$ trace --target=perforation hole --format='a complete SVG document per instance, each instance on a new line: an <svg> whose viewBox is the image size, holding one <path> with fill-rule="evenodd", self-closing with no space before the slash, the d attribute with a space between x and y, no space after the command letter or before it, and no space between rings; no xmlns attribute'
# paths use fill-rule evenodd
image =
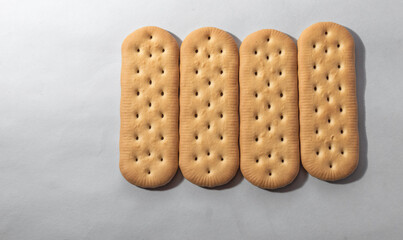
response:
<svg viewBox="0 0 403 240"><path fill-rule="evenodd" d="M152 126L150 125L148 125L148 129L151 130Z"/></svg>
<svg viewBox="0 0 403 240"><path fill-rule="evenodd" d="M151 152L148 152L148 156L151 156Z"/></svg>
<svg viewBox="0 0 403 240"><path fill-rule="evenodd" d="M195 155L194 160L197 161L198 159L197 155L196 157Z"/></svg>
<svg viewBox="0 0 403 240"><path fill-rule="evenodd" d="M316 107L314 110L317 114L318 110Z"/></svg>
<svg viewBox="0 0 403 240"><path fill-rule="evenodd" d="M136 114L136 118L139 118L139 114L137 112Z"/></svg>
<svg viewBox="0 0 403 240"><path fill-rule="evenodd" d="M138 158L136 157L135 156L135 161L138 162Z"/></svg>
<svg viewBox="0 0 403 240"><path fill-rule="evenodd" d="M149 56L151 59L152 55L152 54L150 54Z"/></svg>
<svg viewBox="0 0 403 240"><path fill-rule="evenodd" d="M210 174L210 170L207 170L207 173Z"/></svg>
<svg viewBox="0 0 403 240"><path fill-rule="evenodd" d="M282 74L281 70L279 73L280 77Z"/></svg>
<svg viewBox="0 0 403 240"><path fill-rule="evenodd" d="M284 117L283 115L280 115L280 116L281 121Z"/></svg>
<svg viewBox="0 0 403 240"><path fill-rule="evenodd" d="M267 109L271 109L271 105L269 103L267 107L269 108Z"/></svg>
<svg viewBox="0 0 403 240"><path fill-rule="evenodd" d="M198 74L198 70L195 70L195 74Z"/></svg>
<svg viewBox="0 0 403 240"><path fill-rule="evenodd" d="M331 145L329 145L328 148L330 151L332 149Z"/></svg>
<svg viewBox="0 0 403 240"><path fill-rule="evenodd" d="M328 51L326 48L324 52L327 53Z"/></svg>
<svg viewBox="0 0 403 240"><path fill-rule="evenodd" d="M163 54L165 51L165 49L162 49Z"/></svg>
<svg viewBox="0 0 403 240"><path fill-rule="evenodd" d="M331 123L331 119L329 117L328 122L329 123Z"/></svg>
<svg viewBox="0 0 403 240"><path fill-rule="evenodd" d="M284 163L284 159L281 159L281 162Z"/></svg>
<svg viewBox="0 0 403 240"><path fill-rule="evenodd" d="M267 54L266 59L269 60L269 56Z"/></svg>
<svg viewBox="0 0 403 240"><path fill-rule="evenodd" d="M325 31L325 35L328 35L328 33L329 32Z"/></svg>
<svg viewBox="0 0 403 240"><path fill-rule="evenodd" d="M223 114L221 112L220 117L221 118L223 118Z"/></svg>
<svg viewBox="0 0 403 240"><path fill-rule="evenodd" d="M138 140L139 140L139 136L135 136L135 139Z"/></svg>
<svg viewBox="0 0 403 240"><path fill-rule="evenodd" d="M337 44L337 48L340 48L340 44Z"/></svg>
<svg viewBox="0 0 403 240"><path fill-rule="evenodd" d="M198 96L198 92L196 90L195 95L196 96Z"/></svg>
<svg viewBox="0 0 403 240"><path fill-rule="evenodd" d="M258 74L258 72L256 71L254 73L256 77Z"/></svg>
<svg viewBox="0 0 403 240"><path fill-rule="evenodd" d="M149 107L153 106L152 105L151 101L150 103L149 101Z"/></svg>
<svg viewBox="0 0 403 240"><path fill-rule="evenodd" d="M220 160L223 161L224 161L224 159L221 155Z"/></svg>
<svg viewBox="0 0 403 240"><path fill-rule="evenodd" d="M269 176L272 176L272 174L273 173L269 172Z"/></svg>
<svg viewBox="0 0 403 240"><path fill-rule="evenodd" d="M316 155L319 155L319 151L316 151Z"/></svg>
<svg viewBox="0 0 403 240"><path fill-rule="evenodd" d="M282 53L281 49L280 51L279 49L279 55L283 54Z"/></svg>
<svg viewBox="0 0 403 240"><path fill-rule="evenodd" d="M338 88L340 92L342 89L342 87L340 86Z"/></svg>
<svg viewBox="0 0 403 240"><path fill-rule="evenodd" d="M153 38L151 34L150 37L151 40Z"/></svg>
<svg viewBox="0 0 403 240"><path fill-rule="evenodd" d="M161 138L162 142L164 139L164 137L162 135Z"/></svg>
<svg viewBox="0 0 403 240"><path fill-rule="evenodd" d="M254 54L257 55L257 51L255 49Z"/></svg>
<svg viewBox="0 0 403 240"><path fill-rule="evenodd" d="M317 135L319 132L317 128L315 132Z"/></svg>
<svg viewBox="0 0 403 240"><path fill-rule="evenodd" d="M207 127L209 130L211 126L210 125L209 123L207 126Z"/></svg>
<svg viewBox="0 0 403 240"><path fill-rule="evenodd" d="M272 158L270 157L272 156L270 152L268 155L268 158Z"/></svg>
<svg viewBox="0 0 403 240"><path fill-rule="evenodd" d="M197 118L198 116L197 112L196 114L195 112L194 117Z"/></svg>
<svg viewBox="0 0 403 240"><path fill-rule="evenodd" d="M223 140L223 136L221 134L220 136L220 140Z"/></svg>
<svg viewBox="0 0 403 240"><path fill-rule="evenodd" d="M329 75L327 75L326 78L326 80L329 80Z"/></svg>
<svg viewBox="0 0 403 240"><path fill-rule="evenodd" d="M339 108L340 112L343 112L343 110L340 106L340 110Z"/></svg>
<svg viewBox="0 0 403 240"><path fill-rule="evenodd" d="M210 156L210 152L208 150L207 155L208 156Z"/></svg>
<svg viewBox="0 0 403 240"><path fill-rule="evenodd" d="M220 94L221 98L223 96L223 92L221 90Z"/></svg>
<svg viewBox="0 0 403 240"><path fill-rule="evenodd" d="M211 36L208 36L208 40L211 40Z"/></svg>
<svg viewBox="0 0 403 240"><path fill-rule="evenodd" d="M161 96L164 96L164 91L161 91Z"/></svg>
<svg viewBox="0 0 403 240"><path fill-rule="evenodd" d="M315 66L314 64L313 69L316 69L316 65Z"/></svg>
<svg viewBox="0 0 403 240"><path fill-rule="evenodd" d="M326 99L328 103L330 100L329 96L328 95Z"/></svg>
<svg viewBox="0 0 403 240"><path fill-rule="evenodd" d="M163 70L161 70L161 73L164 74L166 72Z"/></svg>
<svg viewBox="0 0 403 240"><path fill-rule="evenodd" d="M161 118L164 118L164 114L162 112L161 114Z"/></svg>
<svg viewBox="0 0 403 240"><path fill-rule="evenodd" d="M342 149L341 154L344 155L344 151Z"/></svg>
<svg viewBox="0 0 403 240"><path fill-rule="evenodd" d="M270 38L267 38L266 41L269 42L270 40Z"/></svg>
<svg viewBox="0 0 403 240"><path fill-rule="evenodd" d="M198 49L197 50L196 48L195 53L198 53Z"/></svg>
<svg viewBox="0 0 403 240"><path fill-rule="evenodd" d="M195 140L198 140L198 136L196 134L195 136Z"/></svg>
<svg viewBox="0 0 403 240"><path fill-rule="evenodd" d="M223 74L223 70L221 70L220 72L221 76Z"/></svg>
<svg viewBox="0 0 403 240"><path fill-rule="evenodd" d="M209 53L208 56L209 60L211 56L210 55Z"/></svg>
<svg viewBox="0 0 403 240"><path fill-rule="evenodd" d="M269 126L267 127L268 131L271 131L271 126Z"/></svg>
<svg viewBox="0 0 403 240"><path fill-rule="evenodd" d="M314 87L314 91L317 91L317 87L315 85Z"/></svg>
<svg viewBox="0 0 403 240"><path fill-rule="evenodd" d="M258 120L259 118L257 114L255 117L255 120Z"/></svg>
<svg viewBox="0 0 403 240"><path fill-rule="evenodd" d="M137 50L138 54L140 51L139 47Z"/></svg>
<svg viewBox="0 0 403 240"><path fill-rule="evenodd" d="M340 132L342 134L345 132L341 129Z"/></svg>
<svg viewBox="0 0 403 240"><path fill-rule="evenodd" d="M259 159L254 160L256 161L257 164L259 161Z"/></svg>
<svg viewBox="0 0 403 240"><path fill-rule="evenodd" d="M255 98L258 98L258 93L255 93Z"/></svg>
<svg viewBox="0 0 403 240"><path fill-rule="evenodd" d="M208 83L209 87L211 85L211 81L209 79Z"/></svg>
<svg viewBox="0 0 403 240"><path fill-rule="evenodd" d="M161 157L160 160L162 163L164 159Z"/></svg>
<svg viewBox="0 0 403 240"><path fill-rule="evenodd" d="M140 92L138 91L136 93L138 97L140 94Z"/></svg>
<svg viewBox="0 0 403 240"><path fill-rule="evenodd" d="M269 88L270 86L270 82L268 80L267 85Z"/></svg>
<svg viewBox="0 0 403 240"><path fill-rule="evenodd" d="M139 73L140 73L140 70L138 68L136 72Z"/></svg>
<svg viewBox="0 0 403 240"><path fill-rule="evenodd" d="M333 167L331 163L329 166L329 168L332 168Z"/></svg>
<svg viewBox="0 0 403 240"><path fill-rule="evenodd" d="M283 96L283 93L280 93L280 98L284 97Z"/></svg>
<svg viewBox="0 0 403 240"><path fill-rule="evenodd" d="M220 53L223 53L223 50L221 48Z"/></svg>
<svg viewBox="0 0 403 240"><path fill-rule="evenodd" d="M151 171L149 169L147 173L150 175L151 173Z"/></svg>
<svg viewBox="0 0 403 240"><path fill-rule="evenodd" d="M317 45L313 44L313 48L316 48L316 46Z"/></svg>
<svg viewBox="0 0 403 240"><path fill-rule="evenodd" d="M341 67L340 63L338 66L339 70Z"/></svg>
<svg viewBox="0 0 403 240"><path fill-rule="evenodd" d="M284 140L284 138L282 137L280 139L282 143Z"/></svg>
<svg viewBox="0 0 403 240"><path fill-rule="evenodd" d="M209 108L211 106L210 102L208 102L207 105Z"/></svg>
<svg viewBox="0 0 403 240"><path fill-rule="evenodd" d="M149 80L149 85L152 85L152 80Z"/></svg>
<svg viewBox="0 0 403 240"><path fill-rule="evenodd" d="M255 142L258 142L258 137L255 137Z"/></svg>

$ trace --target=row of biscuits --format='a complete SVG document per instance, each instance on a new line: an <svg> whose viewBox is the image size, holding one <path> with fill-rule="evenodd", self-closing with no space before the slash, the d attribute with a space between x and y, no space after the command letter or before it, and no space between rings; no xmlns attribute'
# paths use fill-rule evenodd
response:
<svg viewBox="0 0 403 240"><path fill-rule="evenodd" d="M301 160L303 166L312 176L328 181L335 181L346 177L354 171L358 163L358 136L355 79L354 41L347 29L335 23L322 22L315 24L304 30L298 41L298 50L292 39L285 34L271 29L260 30L246 37L239 50L232 36L219 29L211 27L200 28L189 34L182 43L180 50L176 41L167 31L157 27L143 27L130 34L124 41L122 47L120 157L120 169L123 176L132 184L145 188L155 188L166 184L173 178L179 166L184 177L194 184L205 187L213 187L225 184L233 178L240 167L242 173L247 180L260 188L275 189L289 185L298 174Z"/></svg>

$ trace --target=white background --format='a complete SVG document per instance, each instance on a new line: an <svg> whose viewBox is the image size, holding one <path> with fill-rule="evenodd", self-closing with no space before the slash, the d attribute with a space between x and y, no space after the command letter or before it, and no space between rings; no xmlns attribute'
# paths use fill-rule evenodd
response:
<svg viewBox="0 0 403 240"><path fill-rule="evenodd" d="M403 145L402 80L403 32L402 2L398 1L201 1L1 1L0 9L0 239L266 239L403 239L403 233L403 168L402 153ZM318 21L333 21L348 27L356 41L357 93L359 106L360 162L357 171L350 177L337 183L330 183L318 180L301 171L295 182L286 188L275 191L262 190L250 184L239 174L229 185L213 190L201 188L185 180L179 172L170 184L160 190L147 190L138 188L125 181L119 172L118 161L121 43L126 36L137 28L148 25L159 26L173 33L180 43L191 31L204 26L214 26L232 33L238 44L249 34L260 29L271 28L282 31L297 39L305 28Z"/></svg>

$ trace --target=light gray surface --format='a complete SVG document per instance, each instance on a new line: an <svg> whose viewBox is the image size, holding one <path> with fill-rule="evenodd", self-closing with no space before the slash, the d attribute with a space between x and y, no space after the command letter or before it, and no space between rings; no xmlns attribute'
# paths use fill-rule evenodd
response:
<svg viewBox="0 0 403 240"><path fill-rule="evenodd" d="M14 1L2 2L0 8L0 239L284 239L403 239L403 210L402 203L403 163L402 159L403 131L402 95L403 85L402 73L403 39L402 2L398 1L259 1L120 1L80 1ZM351 177L338 183L330 183L318 180L302 171L292 185L277 191L267 191L254 187L239 174L230 184L219 189L209 190L192 185L179 173L169 185L159 190L144 190L131 185L124 180L119 171L118 160L121 43L128 34L141 26L156 25L168 30L182 40L192 31L203 26L216 26L233 34L238 43L249 34L262 28L273 28L284 32L296 39L305 28L318 21L334 21L349 28L356 41L358 101L359 105L360 161L358 169Z"/></svg>

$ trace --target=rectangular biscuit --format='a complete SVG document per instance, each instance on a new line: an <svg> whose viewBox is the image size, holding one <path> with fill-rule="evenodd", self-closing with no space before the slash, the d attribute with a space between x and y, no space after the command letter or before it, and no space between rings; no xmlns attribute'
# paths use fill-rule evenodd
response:
<svg viewBox="0 0 403 240"><path fill-rule="evenodd" d="M297 51L296 46L292 39L285 34L275 30L265 29L251 34L245 38L240 48L240 142L241 156L240 163L242 173L247 180L256 186L267 189L273 189L282 187L291 183L298 174L300 165L299 156L298 104L297 69Z"/></svg>
<svg viewBox="0 0 403 240"><path fill-rule="evenodd" d="M347 177L354 171L358 163L359 155L359 149L357 113L356 86L354 44L353 38L347 29L337 24L329 22L321 22L313 25L304 30L298 41L299 90L301 159L303 166L311 175L323 180L332 181Z"/></svg>
<svg viewBox="0 0 403 240"><path fill-rule="evenodd" d="M238 48L233 38L227 33L217 28L205 27L194 31L187 36L181 45L180 75L180 123L179 166L185 178L191 182L200 186L211 187L222 185L231 180L235 175L239 166L238 136Z"/></svg>
<svg viewBox="0 0 403 240"><path fill-rule="evenodd" d="M143 27L130 34L124 41L122 45L121 96L121 119L120 142L120 169L123 176L131 183L140 187L153 188L167 184L176 173L178 166L178 114L179 110L178 99L179 73L179 50L176 40L166 31L157 27Z"/></svg>

